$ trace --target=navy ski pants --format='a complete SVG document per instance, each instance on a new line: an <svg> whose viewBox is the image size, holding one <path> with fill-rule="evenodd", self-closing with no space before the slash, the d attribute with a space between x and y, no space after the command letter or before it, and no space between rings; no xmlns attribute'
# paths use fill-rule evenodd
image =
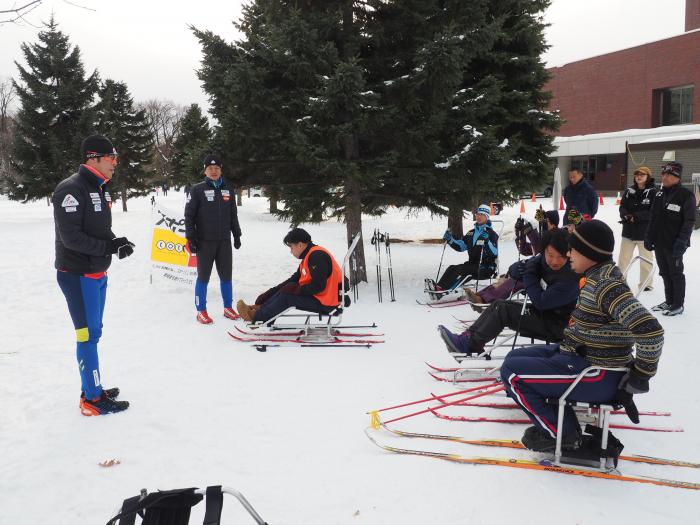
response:
<svg viewBox="0 0 700 525"><path fill-rule="evenodd" d="M57 277L58 283L66 299L70 315L75 329L77 342L76 353L81 381L81 387L87 399L94 399L100 397L102 392L97 345L102 334L102 322L106 299L107 282L109 278L105 275L97 279L67 272L57 271Z"/></svg>
<svg viewBox="0 0 700 525"><path fill-rule="evenodd" d="M322 305L314 296L291 294L278 291L271 297L261 305L255 316L255 322L264 322L279 314L288 308L294 307L300 310L319 313L328 313L335 308Z"/></svg>
<svg viewBox="0 0 700 525"><path fill-rule="evenodd" d="M536 426L552 437L556 437L558 406L545 403L546 398L559 398L583 370L591 365L587 360L577 354L559 352L559 345L539 345L512 350L506 357L501 368L501 376L509 396L514 399ZM582 379L571 393L569 399L582 402L608 402L614 399L623 373L598 370L589 373ZM563 436L576 431L579 425L572 408L567 407L563 425Z"/></svg>

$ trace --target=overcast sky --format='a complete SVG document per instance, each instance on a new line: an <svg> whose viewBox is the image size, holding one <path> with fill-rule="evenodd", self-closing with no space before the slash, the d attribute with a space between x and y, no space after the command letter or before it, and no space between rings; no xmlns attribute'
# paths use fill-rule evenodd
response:
<svg viewBox="0 0 700 525"><path fill-rule="evenodd" d="M36 43L41 22L48 20L52 10L61 30L69 35L72 43L80 47L85 68L90 72L97 67L102 77L126 82L135 99L140 102L151 98L166 99L185 105L195 102L207 108L207 101L195 73L201 57L199 44L187 28L189 24L212 31L228 40L234 40L237 35L231 21L238 19L243 1L205 0L190 1L140 0L123 0L108 2L93 0L45 0L40 6L25 17L26 22L0 25L0 78L17 77L14 60L24 63L19 46L23 42ZM551 47L545 57L547 64L553 66L683 33L685 0L554 0L545 17L550 26L547 31L547 40ZM0 0L0 10L9 9L13 4L22 5L30 0ZM6 19L8 15L0 15L0 20Z"/></svg>

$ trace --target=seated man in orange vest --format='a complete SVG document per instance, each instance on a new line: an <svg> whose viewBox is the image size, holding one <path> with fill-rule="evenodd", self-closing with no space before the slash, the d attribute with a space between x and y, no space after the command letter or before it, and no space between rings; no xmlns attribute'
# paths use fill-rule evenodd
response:
<svg viewBox="0 0 700 525"><path fill-rule="evenodd" d="M340 267L328 250L313 244L309 233L301 228L294 228L283 238L283 243L289 247L292 255L301 261L298 269L290 278L265 292L257 298L254 305L248 305L241 300L237 304L238 313L248 322L264 322L274 317L288 308L293 307L302 310L323 313L329 313L340 304L339 291L341 284L342 272Z"/></svg>

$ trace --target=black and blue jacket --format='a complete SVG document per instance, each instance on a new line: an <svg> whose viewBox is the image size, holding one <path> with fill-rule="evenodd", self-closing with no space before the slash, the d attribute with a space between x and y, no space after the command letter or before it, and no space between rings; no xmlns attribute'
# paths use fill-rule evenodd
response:
<svg viewBox="0 0 700 525"><path fill-rule="evenodd" d="M112 230L111 206L112 202L111 197L106 189L109 181L85 165L81 165L77 173L59 183L56 188L52 197L55 227L55 268L62 271L80 274L94 274L106 271L111 263L110 242L115 236Z"/></svg>
<svg viewBox="0 0 700 525"><path fill-rule="evenodd" d="M216 181L207 178L202 182L194 185L191 189L189 198L185 207L185 223L187 239L196 240L228 240L232 234L235 239L241 237L241 231L238 219L234 190L228 186L224 179L220 178Z"/></svg>
<svg viewBox="0 0 700 525"><path fill-rule="evenodd" d="M481 259L481 269L495 269L498 255L498 234L492 229L490 220L483 225L476 225L472 230L468 231L462 239L451 238L448 242L451 248L459 252L467 251L470 263L478 264Z"/></svg>

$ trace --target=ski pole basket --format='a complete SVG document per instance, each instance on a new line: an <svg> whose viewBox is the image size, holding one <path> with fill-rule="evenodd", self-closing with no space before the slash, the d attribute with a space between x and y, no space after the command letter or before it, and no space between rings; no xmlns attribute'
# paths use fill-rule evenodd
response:
<svg viewBox="0 0 700 525"><path fill-rule="evenodd" d="M223 503L223 494L233 495L241 504L254 520L257 525L267 525L243 495L238 490L219 486L210 486L205 489L191 488L160 491L149 494L142 488L141 495L125 499L119 512L106 525L135 525L137 514L142 520L141 525L188 525L191 509L204 499L206 507L203 525L220 525Z"/></svg>

